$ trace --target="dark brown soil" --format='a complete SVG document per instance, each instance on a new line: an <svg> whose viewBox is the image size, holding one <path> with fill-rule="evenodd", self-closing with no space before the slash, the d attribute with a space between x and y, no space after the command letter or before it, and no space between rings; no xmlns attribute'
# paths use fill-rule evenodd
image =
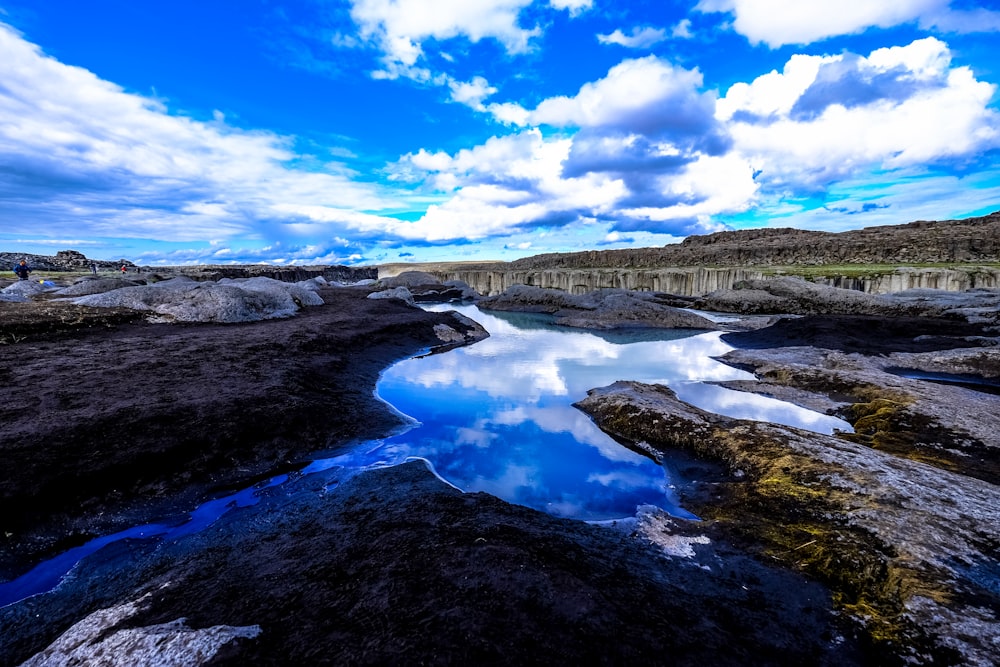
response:
<svg viewBox="0 0 1000 667"><path fill-rule="evenodd" d="M452 319L418 310L392 300L367 300L365 290L327 290L327 306L305 309L295 318L234 325L118 323L137 319L135 311L104 311L45 303L3 304L0 336L17 336L18 343L0 346L0 383L10 389L0 404L0 450L4 463L0 480L0 576L9 577L46 554L152 516L189 509L209 494L296 466L310 454L358 439L383 435L401 421L371 395L379 372L391 362L438 343L432 324Z"/></svg>
<svg viewBox="0 0 1000 667"><path fill-rule="evenodd" d="M122 308L102 308L82 306L60 301L16 302L0 301L0 345L10 345L32 338L49 337L55 334L90 329L110 329L120 324L145 320L146 313Z"/></svg>

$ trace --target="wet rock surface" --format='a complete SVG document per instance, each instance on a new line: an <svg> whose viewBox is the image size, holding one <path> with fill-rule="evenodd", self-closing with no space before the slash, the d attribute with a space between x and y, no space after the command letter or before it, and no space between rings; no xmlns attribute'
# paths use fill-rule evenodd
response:
<svg viewBox="0 0 1000 667"><path fill-rule="evenodd" d="M371 471L327 488L303 488L295 495L276 494L262 501L262 509L233 512L207 531L132 558L130 568L92 558L68 586L0 614L0 629L18 641L6 657L41 651L81 615L123 604L138 604L138 612L95 633L103 636L123 628L154 628L184 617L188 628L260 628L259 636L235 640L220 650L211 664L561 664L571 660L593 664L662 664L665 655L676 664L849 664L858 660L858 643L842 633L823 587L723 548L703 555L704 567L686 558L671 558L630 532L555 518L481 494L464 494L437 480L419 461L396 467ZM81 584L114 569L114 576L97 590ZM41 629L38 617L52 620Z"/></svg>

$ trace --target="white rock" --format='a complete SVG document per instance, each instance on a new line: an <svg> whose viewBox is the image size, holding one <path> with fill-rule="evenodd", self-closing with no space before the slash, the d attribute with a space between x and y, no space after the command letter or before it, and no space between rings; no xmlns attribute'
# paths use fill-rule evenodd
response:
<svg viewBox="0 0 1000 667"><path fill-rule="evenodd" d="M200 665L210 661L224 645L237 638L254 638L262 632L259 626L232 626L218 625L197 630L187 627L183 618L166 623L146 627L113 629L138 611L141 600L96 611L72 626L48 647L23 663L22 667L59 667L75 665L100 665L109 667L146 665L159 667Z"/></svg>

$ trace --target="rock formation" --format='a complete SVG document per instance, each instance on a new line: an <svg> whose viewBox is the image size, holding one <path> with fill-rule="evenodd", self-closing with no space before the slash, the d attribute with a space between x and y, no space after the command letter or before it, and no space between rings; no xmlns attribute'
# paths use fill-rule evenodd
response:
<svg viewBox="0 0 1000 667"><path fill-rule="evenodd" d="M101 260L87 258L84 254L74 250L59 251L53 256L22 253L0 252L0 267L15 264L24 258L34 270L58 272L65 271L90 271L92 266L97 266L99 271L118 271L123 264L133 271L136 267L134 263L126 259L116 260Z"/></svg>
<svg viewBox="0 0 1000 667"><path fill-rule="evenodd" d="M525 285L563 290L572 294L582 294L598 289L614 288L668 293L676 295L698 297L720 289L729 289L741 281L762 279L772 275L762 270L747 268L684 267L653 269L604 268L582 269L507 270L501 265L496 268L438 270L434 272L441 281L462 281L484 296L498 295L513 285ZM920 288L930 288L957 291L978 288L1000 288L1000 268L977 266L951 269L918 269L903 267L882 274L863 277L836 275L810 278L813 283L877 294Z"/></svg>
<svg viewBox="0 0 1000 667"><path fill-rule="evenodd" d="M320 280L289 283L263 277L235 280L224 279L218 282L198 282L185 278L177 278L148 285L128 286L75 298L72 303L84 306L115 307L151 311L158 314L158 321L212 322L227 323L255 321L292 316L303 306L315 306L323 304L323 300L316 291L327 283Z"/></svg>
<svg viewBox="0 0 1000 667"><path fill-rule="evenodd" d="M936 222L919 221L902 225L874 227L837 233L789 229L758 229L722 232L686 238L683 242L663 247L543 254L508 262L436 264L425 268L441 280L462 280L483 295L496 295L517 284L560 289L575 295L606 288L662 292L687 296L701 296L718 289L728 289L738 282L795 272L795 267L830 267L824 271L808 271L815 283L877 294L920 288L954 290L1000 287L1000 211L984 217ZM842 265L888 265L901 268L876 268L862 276L844 274ZM936 268L905 267L909 264L945 264L954 266ZM401 269L399 265L386 265L383 277Z"/></svg>
<svg viewBox="0 0 1000 667"><path fill-rule="evenodd" d="M1000 259L1000 210L983 217L944 221L918 221L901 225L879 226L836 233L783 228L752 229L691 236L678 244L655 248L611 250L539 255L510 262L511 270L598 268L652 268L698 266L751 266L755 267L854 264L997 263Z"/></svg>
<svg viewBox="0 0 1000 667"><path fill-rule="evenodd" d="M617 439L639 443L653 453L679 448L726 465L733 479L717 486L716 499L692 508L703 519L715 522L738 539L755 545L763 557L806 572L831 586L839 607L868 627L874 638L900 646L902 661L988 665L1000 658L995 638L1000 632L997 601L995 548L1000 540L997 519L1000 491L994 484L836 436L821 435L779 425L731 419L708 413L682 402L667 387L622 382L592 391L577 405Z"/></svg>
<svg viewBox="0 0 1000 667"><path fill-rule="evenodd" d="M430 273L419 271L405 271L396 275L378 280L375 289L387 290L402 287L408 290L413 300L420 302L445 302L469 300L477 298L480 294L461 281L453 281L443 282L436 276Z"/></svg>
<svg viewBox="0 0 1000 667"><path fill-rule="evenodd" d="M719 290L695 300L692 305L702 310L746 314L835 314L876 315L884 317L950 317L971 322L1000 325L1000 290L977 289L958 292L943 290L919 289L876 295L815 284L801 279L786 277L740 282L731 289Z"/></svg>

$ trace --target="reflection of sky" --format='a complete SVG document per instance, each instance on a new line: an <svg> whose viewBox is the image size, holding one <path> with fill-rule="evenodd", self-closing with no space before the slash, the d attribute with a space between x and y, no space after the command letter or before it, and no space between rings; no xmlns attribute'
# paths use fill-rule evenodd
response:
<svg viewBox="0 0 1000 667"><path fill-rule="evenodd" d="M665 469L613 441L570 404L585 397L587 390L623 379L665 384L677 390L683 399L706 409L738 417L790 423L808 428L829 430L828 418L785 403L704 384L708 381L750 379L754 376L711 359L733 349L720 340L720 334L673 330L621 332L595 332L551 326L545 316L518 314L487 315L473 306L434 306L433 310L457 310L481 323L492 335L487 340L442 354L406 360L384 372L377 393L399 411L419 421L418 428L327 462L352 467L397 463L414 456L428 460L440 476L464 491L485 491L509 501L565 516L593 521L634 515L637 505L654 504L676 514L689 516L673 502Z"/></svg>

